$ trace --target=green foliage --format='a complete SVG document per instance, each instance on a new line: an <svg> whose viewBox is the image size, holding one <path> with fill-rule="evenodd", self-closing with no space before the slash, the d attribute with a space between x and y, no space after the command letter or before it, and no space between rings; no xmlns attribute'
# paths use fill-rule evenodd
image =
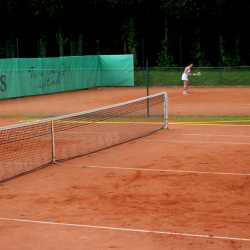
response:
<svg viewBox="0 0 250 250"><path fill-rule="evenodd" d="M139 61L140 60L136 60L134 63L134 68L139 68L141 65Z"/></svg>
<svg viewBox="0 0 250 250"><path fill-rule="evenodd" d="M1 49L5 49L5 53L7 58L15 58L16 56L16 41L14 40L7 40L6 42L6 46L3 48Z"/></svg>
<svg viewBox="0 0 250 250"><path fill-rule="evenodd" d="M249 64L249 49L245 26L249 21L250 1L244 0L233 1L227 0L202 1L198 0L161 0L157 1L149 0L86 0L82 1L74 0L69 1L65 0L0 0L0 19L2 26L0 41L1 57L6 54L4 50L6 40L19 39L21 48L20 55L26 57L37 55L35 43L40 38L40 34L44 33L48 35L48 40L50 56L58 56L58 50L52 48L55 42L55 34L63 32L64 45L66 39L79 40L79 34L83 34L81 39L88 43L98 40L105 40L109 51L113 53L122 53L123 45L120 41L122 37L131 53L136 47L140 58L142 50L138 41L145 40L145 55L149 57L150 64L155 63L155 58L158 54L158 66L174 66L174 58L179 57L179 38L183 36L183 60L194 58L200 66L219 65L218 45L215 44L218 39L218 34L222 35L228 42L225 48L227 58L223 65L236 65ZM159 53L158 45L146 43L147 39L159 42L167 29L168 33L168 47L171 48L170 55L166 55L166 49ZM201 32L200 37L208 45L199 50L196 36L192 35L198 30ZM239 36L239 53L229 52L235 43L235 37ZM83 50L93 54L93 47ZM190 44L194 44L192 55L190 51ZM116 45L111 41L119 41ZM61 41L59 35L57 41Z"/></svg>
<svg viewBox="0 0 250 250"><path fill-rule="evenodd" d="M229 123L247 125L245 124L250 124L250 116L215 116L189 115L172 115L170 116L169 117L169 121L174 122L200 122L207 123L205 122L214 123L218 123L216 124L222 123L226 124Z"/></svg>
<svg viewBox="0 0 250 250"><path fill-rule="evenodd" d="M237 53L235 49L235 52L234 50L230 53L225 54L225 58L226 58L224 62L223 60L223 65L226 66L239 66L244 64L244 63L240 57Z"/></svg>
<svg viewBox="0 0 250 250"><path fill-rule="evenodd" d="M48 39L47 35L43 33L41 33L40 36L40 40L38 42L38 46L39 50L38 53L39 57L47 58L45 57L47 57L47 53Z"/></svg>
<svg viewBox="0 0 250 250"><path fill-rule="evenodd" d="M127 45L130 52L132 52L132 50L133 48L138 46L138 44L139 44L137 31L135 26L135 22L133 18L129 18L129 20L128 21L123 23L121 27L122 35L122 39L127 42Z"/></svg>
<svg viewBox="0 0 250 250"><path fill-rule="evenodd" d="M206 60L205 53L202 51L199 45L199 42L197 41L193 43L191 54L192 54L192 58L195 58L198 63L198 65L196 66L202 67L206 67L213 66L208 62Z"/></svg>
<svg viewBox="0 0 250 250"><path fill-rule="evenodd" d="M156 62L157 62L157 66L160 67L173 67L178 65L176 64L174 64L174 57L169 55L168 57L167 55L167 60L165 60L165 58L164 51L163 51L159 53L158 54L158 58Z"/></svg>
<svg viewBox="0 0 250 250"><path fill-rule="evenodd" d="M161 44L163 49L164 50L159 53L158 54L158 58L156 62L158 67L174 67L179 65L175 64L174 63L174 57L170 55L166 55L165 50L166 46L168 45L168 41L164 40L162 40Z"/></svg>
<svg viewBox="0 0 250 250"><path fill-rule="evenodd" d="M229 54L226 55L226 59L225 60L223 63L224 66L237 66L241 65L240 62L241 64L241 60L239 56L234 56L234 55L229 53Z"/></svg>

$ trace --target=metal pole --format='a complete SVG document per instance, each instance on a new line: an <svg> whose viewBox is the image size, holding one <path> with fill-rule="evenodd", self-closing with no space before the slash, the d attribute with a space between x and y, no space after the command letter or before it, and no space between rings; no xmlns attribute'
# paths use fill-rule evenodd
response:
<svg viewBox="0 0 250 250"><path fill-rule="evenodd" d="M99 55L100 54L99 49L99 40L97 40L97 55Z"/></svg>
<svg viewBox="0 0 250 250"><path fill-rule="evenodd" d="M6 39L6 58L8 58L8 44Z"/></svg>
<svg viewBox="0 0 250 250"><path fill-rule="evenodd" d="M142 55L143 69L143 77L142 82L143 80L142 85L143 87L145 83L145 66L144 51L144 39L142 39Z"/></svg>
<svg viewBox="0 0 250 250"><path fill-rule="evenodd" d="M63 39L61 39L61 55L63 58L64 54L63 41Z"/></svg>
<svg viewBox="0 0 250 250"><path fill-rule="evenodd" d="M19 45L18 38L16 42L17 42L17 58L19 58Z"/></svg>
<svg viewBox="0 0 250 250"><path fill-rule="evenodd" d="M164 121L165 125L164 128L168 128L168 95L166 91L164 94Z"/></svg>
<svg viewBox="0 0 250 250"><path fill-rule="evenodd" d="M146 62L146 84L147 92L147 96L149 96L149 74L148 63L148 59Z"/></svg>
<svg viewBox="0 0 250 250"><path fill-rule="evenodd" d="M147 72L146 76L147 74L146 79L146 84L147 92L147 96L149 96L149 77L148 72L149 74L148 69L148 60L146 60L146 72ZM147 99L147 115L149 118L149 99Z"/></svg>
<svg viewBox="0 0 250 250"><path fill-rule="evenodd" d="M81 52L80 50L81 54L82 57L83 54L83 50L82 45L83 47L82 42L82 40L80 40L80 48Z"/></svg>
<svg viewBox="0 0 250 250"><path fill-rule="evenodd" d="M43 58L43 48L42 39L40 39L40 48L41 58Z"/></svg>
<svg viewBox="0 0 250 250"><path fill-rule="evenodd" d="M55 163L56 163L55 158L55 145L54 130L54 124L52 119L51 123L51 127L52 137L52 162Z"/></svg>
<svg viewBox="0 0 250 250"><path fill-rule="evenodd" d="M37 53L39 59L40 55L40 48L39 41L37 41L37 49L38 55Z"/></svg>
<svg viewBox="0 0 250 250"><path fill-rule="evenodd" d="M180 75L182 75L182 40L180 36ZM180 81L180 82L182 86L182 81Z"/></svg>
<svg viewBox="0 0 250 250"><path fill-rule="evenodd" d="M221 38L219 35L219 41L220 55L220 87L222 84L222 59L221 48L222 50L221 45Z"/></svg>

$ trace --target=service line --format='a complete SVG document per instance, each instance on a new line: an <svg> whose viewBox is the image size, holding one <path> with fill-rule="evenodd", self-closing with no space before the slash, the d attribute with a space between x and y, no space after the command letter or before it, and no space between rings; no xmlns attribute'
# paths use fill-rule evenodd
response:
<svg viewBox="0 0 250 250"><path fill-rule="evenodd" d="M18 219L4 218L0 218L0 220L9 221L21 222L30 223L44 224L51 225L65 226L78 227L88 228L103 229L119 231L137 232L144 233L162 234L169 235L179 236L196 237L204 238L217 239L229 240L244 241L250 241L250 239L248 238L228 237L223 236L207 235L192 234L186 233L171 232L163 231L157 231L140 229L126 228L109 227L105 226L99 226L89 225L79 224L61 223L45 221L40 221L28 220Z"/></svg>

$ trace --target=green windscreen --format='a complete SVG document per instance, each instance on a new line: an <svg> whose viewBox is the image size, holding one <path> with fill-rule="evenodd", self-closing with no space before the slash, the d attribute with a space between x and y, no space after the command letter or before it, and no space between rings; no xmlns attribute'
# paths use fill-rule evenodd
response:
<svg viewBox="0 0 250 250"><path fill-rule="evenodd" d="M52 93L81 89L103 86L134 86L134 78L133 55L97 55L95 56L59 57L60 58L26 58L4 59L0 59L0 99Z"/></svg>

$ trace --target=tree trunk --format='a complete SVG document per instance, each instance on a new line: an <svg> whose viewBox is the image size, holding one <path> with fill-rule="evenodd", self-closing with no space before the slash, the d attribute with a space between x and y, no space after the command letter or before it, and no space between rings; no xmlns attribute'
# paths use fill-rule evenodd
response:
<svg viewBox="0 0 250 250"><path fill-rule="evenodd" d="M82 49L83 43L82 45L83 39L83 34L81 33L80 32L79 37L78 51L78 55L82 56Z"/></svg>
<svg viewBox="0 0 250 250"><path fill-rule="evenodd" d="M128 54L127 46L127 42L125 38L123 45L124 49L124 54Z"/></svg>
<svg viewBox="0 0 250 250"><path fill-rule="evenodd" d="M11 43L9 47L10 47L10 50L11 58L15 58L15 52L14 39L13 38L14 36L12 32L10 34L10 39Z"/></svg>
<svg viewBox="0 0 250 250"><path fill-rule="evenodd" d="M236 46L235 56L238 57L240 56L240 38L239 34L236 35L235 48Z"/></svg>
<svg viewBox="0 0 250 250"><path fill-rule="evenodd" d="M199 30L197 28L196 32L197 40L197 50L199 54L198 60L199 62L199 66L204 66L206 63L205 54L203 50L202 49L201 38Z"/></svg>
<svg viewBox="0 0 250 250"><path fill-rule="evenodd" d="M63 47L62 40L63 42L62 37L61 33L60 32L59 37L59 45L60 57L64 56L63 55Z"/></svg>
<svg viewBox="0 0 250 250"><path fill-rule="evenodd" d="M57 37L59 48L60 57L63 56L63 47L62 43L63 39L62 30L60 27L57 34Z"/></svg>
<svg viewBox="0 0 250 250"><path fill-rule="evenodd" d="M221 35L220 34L221 48L221 53L223 65L226 60L226 50L224 44L223 36Z"/></svg>
<svg viewBox="0 0 250 250"><path fill-rule="evenodd" d="M164 50L164 58L166 62L167 59L168 51L168 47L167 43L168 39L168 26L167 17L165 17L165 27L164 25L165 29L165 38L166 44Z"/></svg>
<svg viewBox="0 0 250 250"><path fill-rule="evenodd" d="M136 47L133 47L131 50L132 55L133 53L133 58L134 64L137 60L137 51Z"/></svg>

